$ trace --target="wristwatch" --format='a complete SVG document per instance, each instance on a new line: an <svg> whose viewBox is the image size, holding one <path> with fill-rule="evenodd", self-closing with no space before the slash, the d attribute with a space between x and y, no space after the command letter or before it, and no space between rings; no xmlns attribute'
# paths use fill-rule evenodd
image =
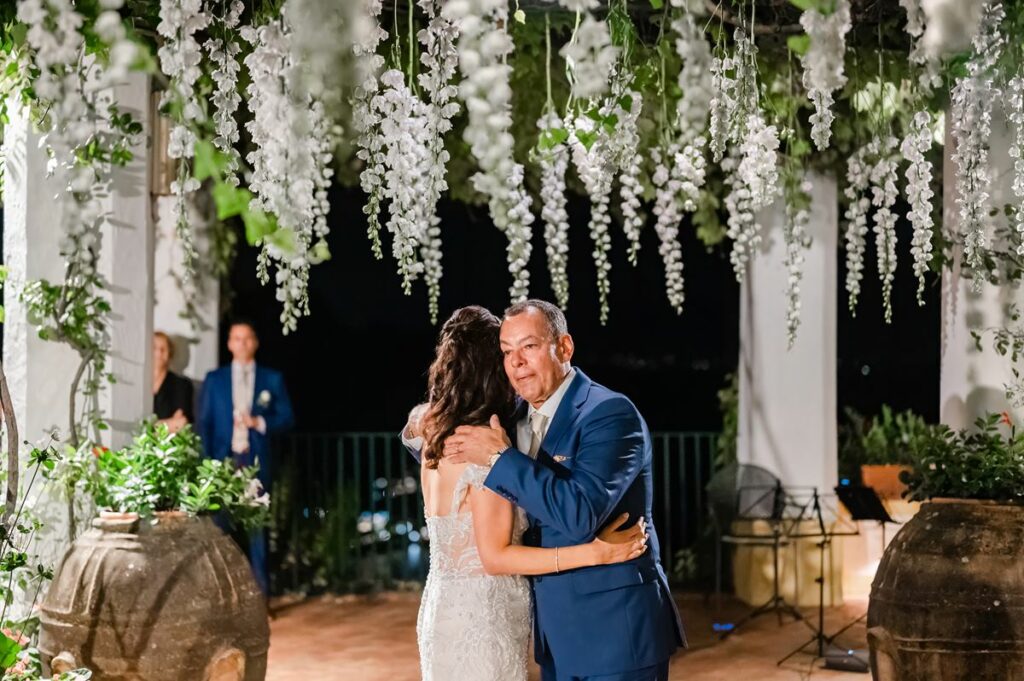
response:
<svg viewBox="0 0 1024 681"><path fill-rule="evenodd" d="M506 445L502 449L497 451L489 457L488 462L488 468L493 467L503 453L510 447Z"/></svg>

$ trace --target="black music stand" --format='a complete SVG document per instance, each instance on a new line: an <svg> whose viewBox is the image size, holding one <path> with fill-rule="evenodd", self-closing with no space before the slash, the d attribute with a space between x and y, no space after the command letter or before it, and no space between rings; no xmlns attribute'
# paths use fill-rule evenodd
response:
<svg viewBox="0 0 1024 681"><path fill-rule="evenodd" d="M868 520L876 521L880 524L882 535L882 548L884 553L886 542L886 523L896 523L891 517L874 488L861 485L853 486L846 485L835 487L836 495L847 509L853 521ZM862 615L847 624L834 633L826 637L826 641L830 644L839 636L868 616L866 611Z"/></svg>
<svg viewBox="0 0 1024 681"><path fill-rule="evenodd" d="M813 513L812 519L816 520L818 525L818 532L790 534L791 538L819 539L815 544L819 551L819 575L815 580L819 585L818 623L816 627L808 622L804 621L811 629L813 634L810 639L778 661L776 665L781 665L787 660L797 654L803 652L806 647L812 644L816 644L814 659L825 657L826 644L830 645L833 637L826 636L824 632L824 595L825 573L825 549L831 545L833 537L840 536L855 536L859 534L859 530L848 532L828 530L825 525L821 501L821 497L815 487L811 501Z"/></svg>

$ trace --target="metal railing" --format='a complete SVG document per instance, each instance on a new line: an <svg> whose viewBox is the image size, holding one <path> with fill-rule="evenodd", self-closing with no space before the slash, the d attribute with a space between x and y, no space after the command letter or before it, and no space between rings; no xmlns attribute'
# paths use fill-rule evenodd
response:
<svg viewBox="0 0 1024 681"><path fill-rule="evenodd" d="M293 434L277 438L274 443L273 526L271 530L271 571L274 591L366 591L375 589L413 587L424 580L429 562L418 467L395 433L351 432L339 433ZM661 542L662 560L668 573L672 576L679 550L692 546L704 533L706 522L704 487L712 473L717 434L704 432L660 432L654 434L654 520Z"/></svg>

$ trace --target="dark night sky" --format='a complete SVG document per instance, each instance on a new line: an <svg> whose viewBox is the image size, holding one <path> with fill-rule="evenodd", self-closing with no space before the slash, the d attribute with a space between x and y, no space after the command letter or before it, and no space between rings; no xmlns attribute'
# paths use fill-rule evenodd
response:
<svg viewBox="0 0 1024 681"><path fill-rule="evenodd" d="M233 313L254 320L262 340L258 361L283 370L296 407L299 431L393 430L401 426L409 406L421 400L438 328L429 323L424 285L419 281L410 297L404 296L385 235L385 260L374 260L367 238L361 191L335 188L332 195L331 260L313 268L310 286L311 316L300 320L298 333L282 337L272 288L255 281L255 250L242 246L232 275ZM639 266L629 266L621 227L614 223L609 325L600 327L591 243L586 225L589 207L585 198L571 200L569 327L576 342L575 363L596 380L631 396L654 430L717 430L721 426L716 393L737 363L739 293L725 249L707 252L688 225L682 231L687 300L682 317L677 317L665 298L662 266L651 216L644 231ZM909 250L910 226L902 220L899 226L899 266L895 283L894 324L884 325L872 243L865 254L867 276L857 319L848 314L845 289L839 290L839 407L850 405L870 414L884 401L897 408L913 408L931 420L937 419L939 372L939 285L932 276L925 308L917 308ZM498 314L507 303L510 277L505 266L505 237L489 223L485 210L443 201L440 210L444 248L441 321L460 305L482 304ZM543 249L542 222L536 221L531 272L531 295L552 299ZM846 281L841 251L838 282Z"/></svg>

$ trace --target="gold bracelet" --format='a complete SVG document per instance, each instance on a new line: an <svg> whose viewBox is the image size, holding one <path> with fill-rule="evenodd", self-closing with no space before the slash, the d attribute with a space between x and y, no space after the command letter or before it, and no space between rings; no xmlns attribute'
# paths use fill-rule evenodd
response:
<svg viewBox="0 0 1024 681"><path fill-rule="evenodd" d="M560 572L559 567L558 547L555 547L555 572L556 574Z"/></svg>

